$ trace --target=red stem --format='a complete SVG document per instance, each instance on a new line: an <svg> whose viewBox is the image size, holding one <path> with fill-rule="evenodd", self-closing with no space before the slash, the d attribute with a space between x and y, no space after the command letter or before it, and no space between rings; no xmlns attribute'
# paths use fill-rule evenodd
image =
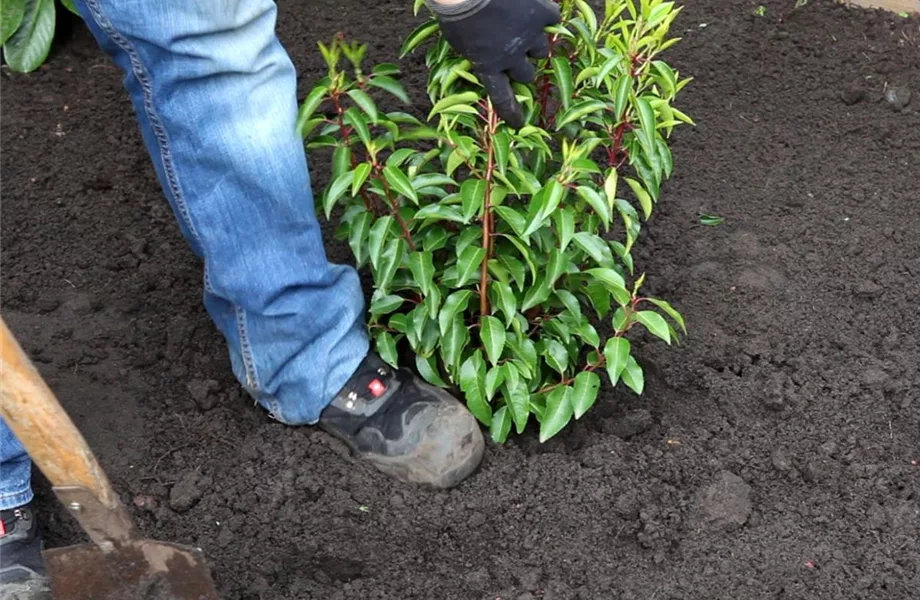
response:
<svg viewBox="0 0 920 600"><path fill-rule="evenodd" d="M493 219L491 203L491 186L494 168L494 147L493 140L497 126L497 116L490 103L488 107L487 118L487 128L488 132L487 141L487 162L485 179L486 185L484 200L482 223L482 247L485 251L481 266L480 291L480 316L486 316L489 310L488 299L488 263L493 251L492 237Z"/></svg>

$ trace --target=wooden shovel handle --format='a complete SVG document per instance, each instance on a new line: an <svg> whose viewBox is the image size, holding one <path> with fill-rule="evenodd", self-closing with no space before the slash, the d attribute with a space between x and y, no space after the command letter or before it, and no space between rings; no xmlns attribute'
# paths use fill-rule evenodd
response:
<svg viewBox="0 0 920 600"><path fill-rule="evenodd" d="M1 317L0 320L0 411L10 428L24 445L32 460L55 487L80 486L89 490L104 507L116 511L124 510L121 503L81 434L23 351Z"/></svg>

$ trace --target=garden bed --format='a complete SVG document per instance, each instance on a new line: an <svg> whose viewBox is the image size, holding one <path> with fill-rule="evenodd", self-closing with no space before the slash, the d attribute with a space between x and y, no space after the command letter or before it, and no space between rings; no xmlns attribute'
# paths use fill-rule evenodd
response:
<svg viewBox="0 0 920 600"><path fill-rule="evenodd" d="M637 339L636 354L647 369L645 395L606 390L590 414L542 446L533 431L488 450L481 470L457 490L432 493L402 486L348 456L344 446L318 430L280 426L243 396L232 377L222 341L201 306L201 273L157 185L117 71L79 24L65 34L45 68L28 76L3 72L3 159L2 300L4 317L86 435L146 535L203 547L225 599L576 599L916 598L920 578L920 314L915 307L920 274L920 21L817 1L791 13L792 0L765 3L765 16L754 16L758 2L688 2L672 31L684 39L667 55L682 74L695 77L677 104L698 123L673 134L675 172L635 254L650 291L673 302L686 318L690 336L678 347ZM393 60L404 35L415 26L407 0L368 3L319 0L304 7L282 4L279 32L300 73L302 95L325 70L314 44L340 31L370 44L370 60ZM36 477L51 545L74 543L81 534ZM424 114L424 67L420 54L402 64L417 114ZM326 181L327 159L319 153L311 163L317 194ZM906 108L885 101L889 89L914 92ZM348 261L347 246L330 244L331 258ZM721 226L703 226L700 213L724 217Z"/></svg>

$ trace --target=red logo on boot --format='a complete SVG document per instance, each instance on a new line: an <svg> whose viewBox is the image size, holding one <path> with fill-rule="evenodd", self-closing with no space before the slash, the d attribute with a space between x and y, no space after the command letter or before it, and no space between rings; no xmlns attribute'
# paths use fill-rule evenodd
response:
<svg viewBox="0 0 920 600"><path fill-rule="evenodd" d="M386 388L385 384L378 379L374 379L369 383L368 388L371 393L375 398L379 398L381 396L386 392Z"/></svg>

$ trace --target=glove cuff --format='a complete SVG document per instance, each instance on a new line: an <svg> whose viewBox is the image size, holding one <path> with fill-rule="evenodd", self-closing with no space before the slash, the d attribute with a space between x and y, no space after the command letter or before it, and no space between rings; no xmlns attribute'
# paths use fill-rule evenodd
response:
<svg viewBox="0 0 920 600"><path fill-rule="evenodd" d="M441 3L436 0L425 0L426 4L435 14L440 21L455 21L467 18L475 14L490 4L492 0L465 0L459 3L446 5Z"/></svg>

